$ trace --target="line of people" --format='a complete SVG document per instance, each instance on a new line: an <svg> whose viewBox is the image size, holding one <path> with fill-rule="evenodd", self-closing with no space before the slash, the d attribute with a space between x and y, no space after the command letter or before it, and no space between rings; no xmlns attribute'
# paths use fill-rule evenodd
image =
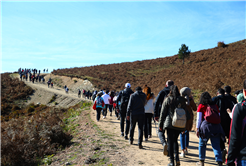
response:
<svg viewBox="0 0 246 166"><path fill-rule="evenodd" d="M197 111L196 128L196 134L199 139L199 162L196 163L197 166L204 166L205 162L207 141L210 139L217 164L221 165L225 162L229 165L235 165L236 162L238 166L246 165L246 99L246 80L244 81L242 90L235 92L237 99L231 95L231 87L227 86L223 88L219 88L216 96L212 98L208 92L203 92L200 97L199 105L197 107L192 96L190 87L184 87L179 90L172 80L168 80L164 89L160 91L157 97L151 92L151 88L146 85L143 89L138 86L133 93L130 83L125 83L125 89L116 94L107 90L105 94L102 90L95 94L93 107L97 112L96 120L100 121L100 115L103 114L103 118L106 118L108 107L111 116L114 108L115 114L120 121L120 136L124 137L132 146L134 139L134 130L138 122L138 147L142 149L143 136L147 142L152 136L152 119L158 123L158 136L163 147L163 154L169 157L170 162L168 166L181 165L180 158L188 155L189 139L189 133L192 129L194 116L193 112ZM179 149L178 138L180 136L181 154L179 154ZM226 143L229 143L229 147L226 149ZM226 155L228 152L227 163L226 160ZM164 137L166 132L167 138ZM129 138L127 137L130 131Z"/></svg>

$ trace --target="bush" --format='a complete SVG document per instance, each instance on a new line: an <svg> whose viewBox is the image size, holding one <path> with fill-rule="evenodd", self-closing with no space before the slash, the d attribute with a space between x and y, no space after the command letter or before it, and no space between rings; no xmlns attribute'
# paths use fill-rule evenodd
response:
<svg viewBox="0 0 246 166"><path fill-rule="evenodd" d="M224 48L226 46L224 42L222 41L218 42L217 45L219 47L223 47Z"/></svg>

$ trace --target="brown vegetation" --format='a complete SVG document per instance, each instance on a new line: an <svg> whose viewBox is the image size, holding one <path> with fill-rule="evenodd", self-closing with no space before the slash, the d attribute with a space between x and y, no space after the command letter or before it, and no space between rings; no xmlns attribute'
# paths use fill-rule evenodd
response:
<svg viewBox="0 0 246 166"><path fill-rule="evenodd" d="M233 91L240 89L242 89L242 83L246 76L245 68L246 60L246 40L242 40L234 43L229 44L225 47L216 47L211 49L203 50L191 53L189 57L183 65L182 61L178 59L178 54L170 57L160 58L149 60L139 61L124 63L92 66L88 67L64 69L59 69L52 72L53 74L88 79L99 89L110 89L119 90L123 89L126 82L130 82L133 88L147 84L152 90L156 94L164 88L166 81L170 79L174 81L176 85L180 88L187 86L193 89L204 91L208 91L214 95L217 89L226 85L230 85Z"/></svg>

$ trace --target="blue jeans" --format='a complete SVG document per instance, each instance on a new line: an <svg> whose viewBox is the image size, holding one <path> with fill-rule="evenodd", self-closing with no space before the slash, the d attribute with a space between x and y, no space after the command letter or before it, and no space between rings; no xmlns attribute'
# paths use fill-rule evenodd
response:
<svg viewBox="0 0 246 166"><path fill-rule="evenodd" d="M222 163L222 156L220 146L220 135L216 136L217 137L212 136L206 140L204 140L200 138L199 139L199 160L205 160L206 152L206 147L208 139L212 140L211 141L212 147L214 152L215 158L217 162L221 161Z"/></svg>
<svg viewBox="0 0 246 166"><path fill-rule="evenodd" d="M180 133L180 140L181 150L185 150L183 149L188 148L189 144L189 131L186 130L184 133Z"/></svg>
<svg viewBox="0 0 246 166"><path fill-rule="evenodd" d="M237 160L237 166L246 166L246 160Z"/></svg>

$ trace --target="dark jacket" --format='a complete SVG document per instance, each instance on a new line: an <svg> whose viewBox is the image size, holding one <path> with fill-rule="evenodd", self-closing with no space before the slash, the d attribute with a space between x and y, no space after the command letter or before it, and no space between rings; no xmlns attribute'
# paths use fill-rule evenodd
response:
<svg viewBox="0 0 246 166"><path fill-rule="evenodd" d="M127 116L130 116L130 114L134 116L135 115L145 115L145 110L144 108L146 100L146 94L141 91L137 91L133 93L130 97L130 98L127 109Z"/></svg>
<svg viewBox="0 0 246 166"><path fill-rule="evenodd" d="M204 138L208 139L212 136L220 136L224 142L225 140L225 135L223 130L220 124L214 124L210 123L205 120L203 120L199 129L200 136L203 140Z"/></svg>
<svg viewBox="0 0 246 166"><path fill-rule="evenodd" d="M122 107L119 105L119 101L120 103L123 95L123 93L128 93L126 94L130 95L134 93L130 88L125 88L124 90L120 91L120 92L117 98L116 105L116 109L117 107L120 111L121 112L125 113L127 110L127 105L126 107Z"/></svg>
<svg viewBox="0 0 246 166"><path fill-rule="evenodd" d="M237 99L233 96L230 94L225 94L225 97L232 102L233 105L237 104Z"/></svg>
<svg viewBox="0 0 246 166"><path fill-rule="evenodd" d="M169 94L170 90L169 87L165 87L164 89L160 91L156 99L156 101L154 105L154 117L160 117L160 114L163 102L165 97Z"/></svg>
<svg viewBox="0 0 246 166"><path fill-rule="evenodd" d="M172 97L168 96L164 101L162 105L160 116L159 124L159 128L164 129L173 129L181 131L185 131L185 128L177 128L172 126L172 120L174 113L175 107L173 107L170 105L172 98ZM190 119L190 117L186 104L186 99L180 96L176 99L181 103L181 106L186 112L187 119Z"/></svg>
<svg viewBox="0 0 246 166"><path fill-rule="evenodd" d="M231 109L231 111L233 107L232 102L229 101L225 96L221 95L219 96L217 96L212 99L219 108L220 112L221 121L221 125L225 133L225 136L229 137L229 133L230 127L231 119L228 113L227 112L227 108Z"/></svg>
<svg viewBox="0 0 246 166"><path fill-rule="evenodd" d="M245 99L242 103L238 103L235 107L233 111L233 116L231 126L230 135L230 139L228 153L227 161L227 165L235 165L234 162L237 157L237 159L246 160L246 101Z"/></svg>

